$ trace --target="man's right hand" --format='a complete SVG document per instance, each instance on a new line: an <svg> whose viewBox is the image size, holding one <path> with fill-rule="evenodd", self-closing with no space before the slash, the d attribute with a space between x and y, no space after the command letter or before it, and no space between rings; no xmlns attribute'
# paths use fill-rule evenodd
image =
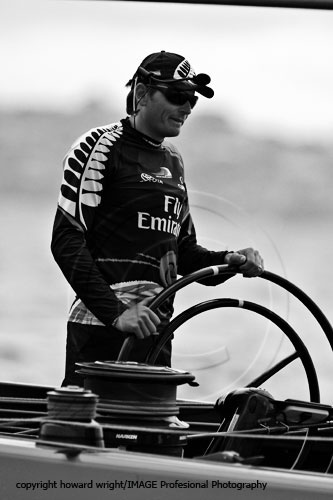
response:
<svg viewBox="0 0 333 500"><path fill-rule="evenodd" d="M153 335L158 335L157 327L160 323L160 319L146 304L152 301L152 297L145 299L141 302L132 306L126 310L118 317L113 326L117 329L125 333L132 333L139 339L143 339Z"/></svg>

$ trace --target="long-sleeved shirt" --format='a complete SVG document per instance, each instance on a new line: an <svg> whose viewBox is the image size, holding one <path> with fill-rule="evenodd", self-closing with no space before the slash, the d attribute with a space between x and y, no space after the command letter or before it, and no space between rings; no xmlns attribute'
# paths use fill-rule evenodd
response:
<svg viewBox="0 0 333 500"><path fill-rule="evenodd" d="M194 226L190 213L182 159L176 148L167 142L158 143L134 129L126 118L117 123L92 129L75 142L65 157L63 178L54 225L51 246L54 257L77 296L69 314L69 321L81 323L110 326L116 318L128 307L147 297L153 297L170 284L180 275L184 275L204 267L223 263L226 252L210 251L198 245ZM173 311L172 300L168 300L158 312L162 317L170 318ZM205 284L214 284L224 281L225 277L207 279Z"/></svg>

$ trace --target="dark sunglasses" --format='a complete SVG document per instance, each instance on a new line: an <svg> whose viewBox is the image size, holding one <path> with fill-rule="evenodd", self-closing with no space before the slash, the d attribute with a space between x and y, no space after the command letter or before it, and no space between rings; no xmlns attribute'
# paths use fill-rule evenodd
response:
<svg viewBox="0 0 333 500"><path fill-rule="evenodd" d="M198 97L194 95L191 91L186 91L176 90L169 87L165 87L157 85L149 85L150 88L155 88L159 90L171 104L181 106L188 102L192 110L197 103Z"/></svg>

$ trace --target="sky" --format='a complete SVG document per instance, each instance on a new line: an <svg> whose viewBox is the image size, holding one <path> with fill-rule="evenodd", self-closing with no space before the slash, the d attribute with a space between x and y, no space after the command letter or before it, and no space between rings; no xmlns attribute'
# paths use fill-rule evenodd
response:
<svg viewBox="0 0 333 500"><path fill-rule="evenodd" d="M69 110L85 103L87 99L97 99L110 104L124 114L125 85L143 58L149 53L164 50L179 53L187 57L197 73L204 72L211 75L215 96L212 101L202 98L197 106L200 112L217 112L230 116L245 128L254 131L273 131L285 135L330 139L333 131L333 71L332 58L333 36L333 12L297 9L258 8L211 5L195 5L87 0L0 0L0 46L1 62L0 107L47 108Z"/></svg>

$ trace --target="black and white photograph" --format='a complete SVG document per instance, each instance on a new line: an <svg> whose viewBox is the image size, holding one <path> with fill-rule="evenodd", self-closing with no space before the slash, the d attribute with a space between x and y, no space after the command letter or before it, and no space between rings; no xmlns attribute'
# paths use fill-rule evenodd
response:
<svg viewBox="0 0 333 500"><path fill-rule="evenodd" d="M1 83L0 88L0 229L0 500L111 500L252 499L315 500L332 498L333 492L333 141L333 0L161 0L0 0Z"/></svg>

